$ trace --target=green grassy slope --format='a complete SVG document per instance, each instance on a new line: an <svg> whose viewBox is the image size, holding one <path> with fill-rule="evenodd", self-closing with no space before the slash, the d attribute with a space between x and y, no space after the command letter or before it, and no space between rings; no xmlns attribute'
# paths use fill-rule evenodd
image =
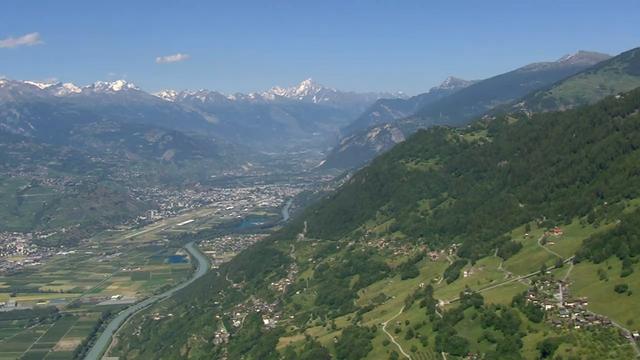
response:
<svg viewBox="0 0 640 360"><path fill-rule="evenodd" d="M583 105L591 104L607 96L629 91L640 86L640 48L635 48L603 62L585 71L561 81L547 88L533 93L524 98L516 107L522 107L533 112L568 109Z"/></svg>

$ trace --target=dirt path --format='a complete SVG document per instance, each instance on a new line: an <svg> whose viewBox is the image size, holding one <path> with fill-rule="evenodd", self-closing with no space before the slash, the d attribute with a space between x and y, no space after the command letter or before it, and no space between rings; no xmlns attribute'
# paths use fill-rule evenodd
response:
<svg viewBox="0 0 640 360"><path fill-rule="evenodd" d="M544 249L544 250L550 254L555 256L561 259L563 258L561 255L545 246L541 243L542 241L545 237L545 235L542 235L537 241L538 246L539 246Z"/></svg>
<svg viewBox="0 0 640 360"><path fill-rule="evenodd" d="M383 327L382 328L383 332L390 338L391 342L395 344L398 348L399 350L406 358L411 360L411 356L403 350L402 346L398 343L395 339L386 329L387 326L389 322L394 320L395 319L400 315L401 315L404 309L404 305L398 313L388 320L382 323Z"/></svg>

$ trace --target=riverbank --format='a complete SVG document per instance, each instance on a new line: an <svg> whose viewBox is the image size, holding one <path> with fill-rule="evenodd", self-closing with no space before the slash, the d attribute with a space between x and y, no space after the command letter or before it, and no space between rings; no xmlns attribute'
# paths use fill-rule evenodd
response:
<svg viewBox="0 0 640 360"><path fill-rule="evenodd" d="M192 277L188 280L160 294L154 295L121 311L111 320L96 340L84 359L87 360L99 360L110 345L114 335L129 318L139 312L151 305L159 301L166 299L204 275L209 271L209 260L196 246L192 241L184 247L191 257L193 261L195 261L197 265L196 269Z"/></svg>

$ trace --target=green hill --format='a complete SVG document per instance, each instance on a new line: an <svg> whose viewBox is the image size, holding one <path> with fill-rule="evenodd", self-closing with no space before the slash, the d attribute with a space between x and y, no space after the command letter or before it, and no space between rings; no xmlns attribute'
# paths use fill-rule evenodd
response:
<svg viewBox="0 0 640 360"><path fill-rule="evenodd" d="M614 95L621 92L626 92L640 86L640 48L636 48L604 61L585 71L558 82L544 89L527 96L514 107L536 112L568 109L574 107L593 103L607 96Z"/></svg>
<svg viewBox="0 0 640 360"><path fill-rule="evenodd" d="M371 165L359 172L334 195L308 210L306 219L310 237L338 239L346 235L357 239L378 225L387 224L389 233L397 233L438 247L460 241L467 256L478 256L495 247L499 235L523 223L537 219L563 223L576 216L583 216L605 202L614 203L639 196L636 184L640 153L635 149L640 140L637 111L640 91L636 90L618 99L610 98L597 105L560 113L545 113L527 117L506 116L476 123L464 129L434 128L420 132L388 153L374 160Z"/></svg>

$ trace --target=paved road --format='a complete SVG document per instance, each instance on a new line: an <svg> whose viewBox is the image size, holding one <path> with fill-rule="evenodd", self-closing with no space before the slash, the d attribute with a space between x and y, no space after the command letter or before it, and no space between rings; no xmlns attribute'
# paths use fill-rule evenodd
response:
<svg viewBox="0 0 640 360"><path fill-rule="evenodd" d="M524 275L517 276L503 282L488 286L474 291L478 293L484 292L515 281L520 281L520 280L529 278L539 274L541 271L537 271ZM443 301L446 305L460 300L460 296L452 299ZM573 262L574 256L573 256L563 261L564 265L565 264ZM553 266L548 270L552 270L560 267Z"/></svg>
<svg viewBox="0 0 640 360"><path fill-rule="evenodd" d="M158 301L168 298L178 291L182 289L204 275L209 271L209 261L205 255L191 242L186 245L185 248L197 263L197 267L192 277L188 280L160 294L152 296L121 311L116 317L111 320L105 329L101 334L85 357L85 360L99 360L103 354L110 345L112 341L112 337L125 322L131 316L137 313Z"/></svg>

